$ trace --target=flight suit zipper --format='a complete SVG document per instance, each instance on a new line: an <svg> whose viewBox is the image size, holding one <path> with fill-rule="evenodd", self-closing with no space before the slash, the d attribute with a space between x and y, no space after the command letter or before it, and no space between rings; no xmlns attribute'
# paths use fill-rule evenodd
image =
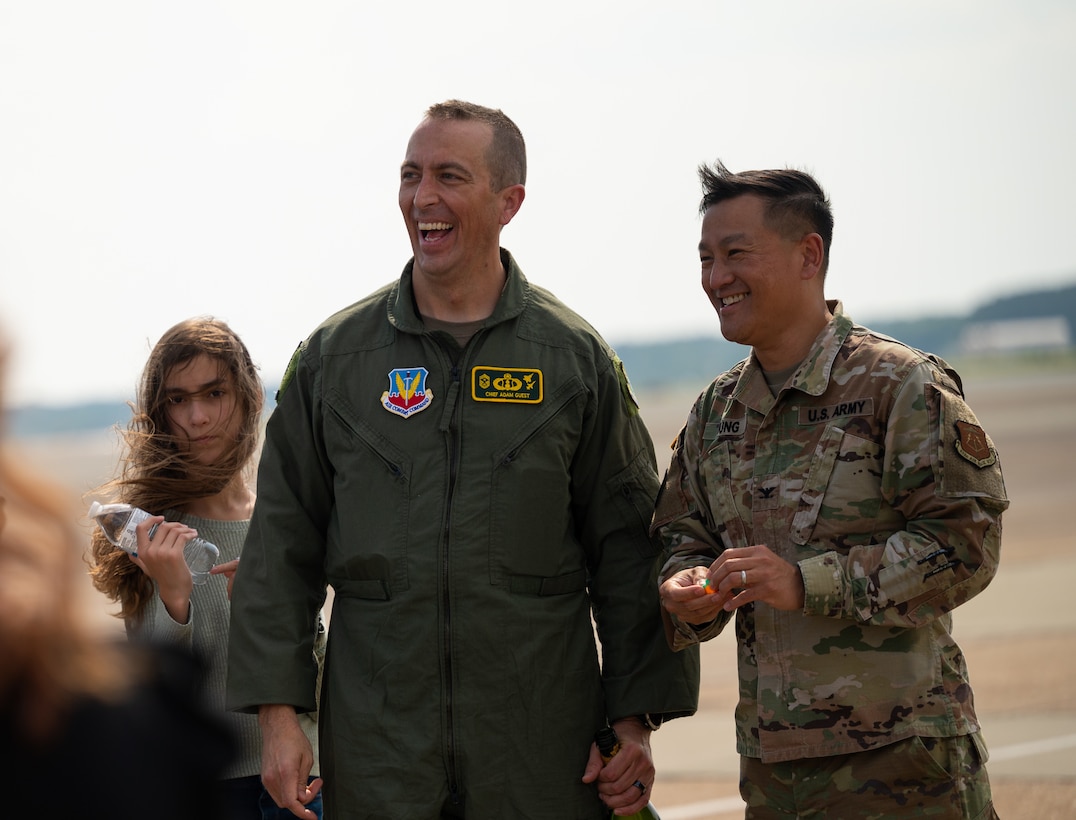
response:
<svg viewBox="0 0 1076 820"><path fill-rule="evenodd" d="M439 428L445 436L449 471L442 527L441 590L443 614L443 665L445 677L446 765L450 804L457 807L462 806L455 740L453 670L452 605L449 580L450 574L451 520L457 484L461 447L460 437L463 396L461 377L463 370L461 366L467 354L484 331L478 331L463 351L453 351L435 334L426 334L436 343L443 363L451 363L449 370L450 378L445 410L442 415Z"/></svg>

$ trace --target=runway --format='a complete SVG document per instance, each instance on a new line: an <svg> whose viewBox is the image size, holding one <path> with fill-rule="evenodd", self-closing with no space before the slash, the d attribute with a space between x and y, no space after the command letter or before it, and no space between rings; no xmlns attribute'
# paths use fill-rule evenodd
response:
<svg viewBox="0 0 1076 820"><path fill-rule="evenodd" d="M1076 543L1072 515L1076 500L1076 372L964 379L969 401L999 451L1012 506L1004 517L1001 567L990 588L954 612L954 633L967 657L977 710L991 757L988 767L999 815L1007 820L1068 820L1076 816L1076 598ZM735 651L730 631L703 646L700 709L694 717L667 722L651 739L658 773L652 799L664 820L723 820L744 815L737 789L738 769L732 720L736 689ZM36 465L82 494L109 475L114 466L114 435L102 432L89 437L66 436L17 442ZM695 395L691 389L639 395L643 416L657 444L659 468L664 470L668 445L677 432ZM122 624L109 616L107 602L86 584L86 612L102 629L122 635Z"/></svg>

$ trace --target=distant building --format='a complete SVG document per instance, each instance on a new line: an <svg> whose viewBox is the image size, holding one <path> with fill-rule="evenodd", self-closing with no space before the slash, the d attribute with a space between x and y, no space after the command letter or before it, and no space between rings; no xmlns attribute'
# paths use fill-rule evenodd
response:
<svg viewBox="0 0 1076 820"><path fill-rule="evenodd" d="M1072 346L1072 336L1068 320L1063 316L1005 320L970 323L961 334L960 348L963 353L973 354L1035 350L1062 350Z"/></svg>

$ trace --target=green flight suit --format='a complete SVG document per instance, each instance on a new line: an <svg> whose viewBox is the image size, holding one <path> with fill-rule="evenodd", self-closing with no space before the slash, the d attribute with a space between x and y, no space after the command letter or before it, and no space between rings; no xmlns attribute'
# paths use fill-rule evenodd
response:
<svg viewBox="0 0 1076 820"><path fill-rule="evenodd" d="M697 705L698 656L671 652L663 636L656 591L659 545L647 533L658 482L653 448L617 358L589 325L545 291L529 284L509 254L501 250L509 279L495 311L462 351L444 334L427 332L415 310L409 262L400 280L330 318L301 345L291 363L268 427L258 478L258 500L233 593L228 705L246 711L268 702L315 708L309 628L327 582L335 589L319 725L326 814L337 820L356 818L437 818L446 801L461 800L468 820L515 818L598 818L604 816L594 786L580 783L594 731L607 720L648 712L675 716L693 713Z"/></svg>

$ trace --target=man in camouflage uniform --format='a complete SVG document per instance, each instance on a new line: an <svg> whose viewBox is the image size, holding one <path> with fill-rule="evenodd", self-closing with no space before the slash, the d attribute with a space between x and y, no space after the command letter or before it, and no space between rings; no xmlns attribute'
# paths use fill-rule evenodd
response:
<svg viewBox="0 0 1076 820"><path fill-rule="evenodd" d="M658 501L652 528L663 538L666 560L659 583L668 636L675 649L715 637L736 612L739 680L736 732L747 817L994 817L978 723L963 655L952 636L952 610L985 588L998 568L1002 512L1008 504L996 450L964 400L959 377L944 361L858 326L822 293L834 221L825 194L812 177L796 171L730 172L721 163L699 169L703 185L702 284L718 314L724 337L751 347L751 356L715 380L696 402L680 435Z"/></svg>

